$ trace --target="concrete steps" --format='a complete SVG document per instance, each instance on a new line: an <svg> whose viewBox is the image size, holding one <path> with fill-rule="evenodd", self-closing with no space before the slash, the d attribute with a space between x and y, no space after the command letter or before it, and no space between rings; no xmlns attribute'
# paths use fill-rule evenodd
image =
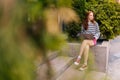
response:
<svg viewBox="0 0 120 80"><path fill-rule="evenodd" d="M94 71L92 70L88 70L90 69L83 71L79 71L79 69L74 66L76 65L73 65L69 67L62 75L57 78L57 80L111 80L107 77L106 73Z"/></svg>
<svg viewBox="0 0 120 80"><path fill-rule="evenodd" d="M59 55L59 51L56 51L52 52L48 52L47 55L48 59L51 60L55 58ZM46 63L46 62L41 55L40 58L38 55L38 58L35 63L36 66L39 66L45 63Z"/></svg>
<svg viewBox="0 0 120 80"><path fill-rule="evenodd" d="M80 45L79 43L68 43L68 45L64 47L63 48L63 49L58 52L59 51L51 52L47 55L47 56L49 60L49 64L51 64L51 66L49 68L53 69L51 70L53 71L49 71L50 69L48 69L48 68L47 62L42 60L39 64L38 66L37 64L37 80L101 80L106 77L106 73L105 73L107 69L108 55L108 43L105 44L105 41L103 45L103 43L98 45L91 49L93 49L93 54L95 57L94 62L95 60L95 65L92 65L91 68L93 70L88 69L88 71L80 71L78 70L79 66L77 67L71 64L73 64L74 57L75 59L77 55L78 56ZM50 77L48 76L52 76L52 79ZM96 70L96 66L97 64L97 68ZM52 73L52 75L49 74ZM96 77L91 77L94 76ZM91 66L91 63L90 64Z"/></svg>
<svg viewBox="0 0 120 80"><path fill-rule="evenodd" d="M53 77L52 77L52 80L56 80L57 77L60 76L73 63L73 58L70 57L65 57L65 56L59 56L51 60L50 60L51 68L52 69L52 75ZM39 66L37 70L37 73L39 77L38 78L37 80L48 80L48 77L47 77L49 75L49 73L47 74L47 70L50 70L47 68L47 64L45 63ZM47 74L47 75L46 74Z"/></svg>

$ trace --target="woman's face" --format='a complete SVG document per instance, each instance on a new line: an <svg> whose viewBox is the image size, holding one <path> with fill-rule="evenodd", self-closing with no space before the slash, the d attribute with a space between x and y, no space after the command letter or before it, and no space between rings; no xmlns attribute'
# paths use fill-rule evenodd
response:
<svg viewBox="0 0 120 80"><path fill-rule="evenodd" d="M88 19L89 21L90 19L90 21L94 19L94 16L92 12L90 14L89 12Z"/></svg>

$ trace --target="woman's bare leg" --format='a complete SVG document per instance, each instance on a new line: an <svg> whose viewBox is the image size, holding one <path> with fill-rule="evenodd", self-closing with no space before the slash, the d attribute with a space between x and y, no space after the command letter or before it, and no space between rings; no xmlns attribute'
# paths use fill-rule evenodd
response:
<svg viewBox="0 0 120 80"><path fill-rule="evenodd" d="M82 56L84 49L87 45L91 46L95 45L94 44L92 40L84 40L81 45L80 50L79 56Z"/></svg>
<svg viewBox="0 0 120 80"><path fill-rule="evenodd" d="M86 43L86 45L84 49L84 63L80 68L80 70L84 70L87 69L88 58L89 54L89 50L90 46L93 46L94 44L92 40L87 40Z"/></svg>
<svg viewBox="0 0 120 80"><path fill-rule="evenodd" d="M78 65L80 61L82 55L85 50L85 47L88 46L93 46L94 44L92 40L84 40L81 45L80 50L80 51L79 55L77 59L74 63L74 64ZM88 54L90 52L88 51L85 53ZM86 54L86 56L87 56L87 55ZM87 57L86 58L87 60Z"/></svg>
<svg viewBox="0 0 120 80"><path fill-rule="evenodd" d="M84 40L81 45L80 49L79 56L82 56L85 46L86 48L87 43L87 42L88 41Z"/></svg>
<svg viewBox="0 0 120 80"><path fill-rule="evenodd" d="M88 58L89 52L89 47L91 46L87 45L86 46L84 50L84 64L87 65Z"/></svg>

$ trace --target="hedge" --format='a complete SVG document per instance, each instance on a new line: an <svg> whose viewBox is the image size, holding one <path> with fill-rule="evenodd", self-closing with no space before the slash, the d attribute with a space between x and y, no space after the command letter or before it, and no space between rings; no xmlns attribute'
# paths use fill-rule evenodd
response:
<svg viewBox="0 0 120 80"><path fill-rule="evenodd" d="M74 0L73 3L73 9L78 13L79 17L81 20L81 22L79 24L77 23L67 25L67 29L66 27L67 30L64 32L67 32L69 37L70 38L68 39L73 38L73 40L77 38L76 36L77 32L79 32L80 31L81 23L83 20L85 16L85 13L90 10L92 10L95 14L95 18L98 23L100 27L101 34L100 39L102 38L103 39L111 39L115 37L120 34L120 4L108 2L93 0L84 2L84 0ZM78 25L80 26L75 26ZM77 28L78 27L80 28Z"/></svg>

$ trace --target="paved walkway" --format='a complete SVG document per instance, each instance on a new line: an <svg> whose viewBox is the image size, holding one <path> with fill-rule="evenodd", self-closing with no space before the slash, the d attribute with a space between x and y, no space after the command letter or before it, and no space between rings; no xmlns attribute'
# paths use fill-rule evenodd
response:
<svg viewBox="0 0 120 80"><path fill-rule="evenodd" d="M114 39L110 41L110 50L109 61L108 74L111 78L111 80L120 80L120 36L119 36Z"/></svg>

